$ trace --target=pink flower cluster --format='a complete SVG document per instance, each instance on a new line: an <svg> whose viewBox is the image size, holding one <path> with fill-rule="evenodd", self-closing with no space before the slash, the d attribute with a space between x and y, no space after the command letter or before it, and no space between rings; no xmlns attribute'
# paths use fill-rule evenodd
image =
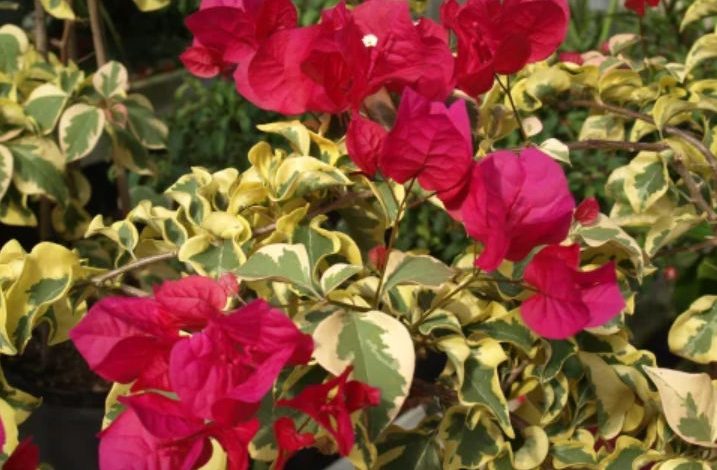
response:
<svg viewBox="0 0 717 470"><path fill-rule="evenodd" d="M186 20L196 40L182 57L188 69L199 76L211 76L223 71L232 71L239 93L258 106L288 114L310 111L351 114L346 143L350 159L369 177L377 173L401 183L414 180L438 197L452 217L462 222L470 236L482 243L483 249L475 264L485 271L495 271L504 260L519 262L546 245L529 261L524 280L537 291L520 308L528 327L548 338L563 338L608 321L625 308L612 263L588 272L579 271L579 248L559 246L567 236L573 220L588 226L598 218L599 208L593 199L576 208L560 165L536 148L527 148L518 153L499 150L475 162L470 119L463 99L446 106L446 101L456 88L472 97L491 89L496 74L511 74L556 52L566 33L570 13L566 0L446 0L441 7L441 25L425 18L412 21L406 0L368 0L350 10L343 2L324 12L319 24L298 28L296 11L290 0L203 0L199 11ZM389 129L362 114L364 99L382 89L401 95L395 122ZM450 50L449 32L455 36L456 52ZM372 251L375 266L380 264L380 253Z"/></svg>
<svg viewBox="0 0 717 470"><path fill-rule="evenodd" d="M157 288L152 298L107 297L95 304L70 334L74 344L94 371L107 380L131 385L131 394L118 399L125 409L101 434L100 465L105 470L129 468L165 468L192 469L203 465L211 455L210 437L219 442L227 453L230 469L245 469L248 465L247 447L260 425L256 415L262 400L271 390L284 366L307 364L313 352L313 338L299 331L291 319L261 299L229 312L223 312L230 296L236 293L237 285L232 275L217 281L202 276L190 276L177 281L167 281ZM297 397L277 403L305 412L333 435L341 452L348 453L353 446L354 436L349 413L379 403L379 391L360 382L347 380L350 368L343 375L322 385L307 386ZM313 435L299 435L288 418L275 424L282 463L296 450L313 444ZM339 429L330 427L334 421L345 424ZM316 410L329 410L330 419ZM342 393L328 396L338 386Z"/></svg>
<svg viewBox="0 0 717 470"><path fill-rule="evenodd" d="M528 63L545 59L560 45L567 31L569 13L566 0L469 0L461 6L454 0L445 1L441 11L442 25L424 17L413 22L406 0L369 0L349 10L343 1L323 13L319 24L303 27L297 27L297 13L291 0L203 0L199 11L187 18L186 24L194 36L194 44L180 56L186 67L197 76L210 77L225 71L232 73L240 94L259 107L287 114L297 114L309 111L337 113L349 110L359 110L365 98L382 88L399 93L407 86L431 100L444 100L457 87L473 97L491 88L495 73L515 73ZM456 34L457 54L453 56L449 41L449 30Z"/></svg>

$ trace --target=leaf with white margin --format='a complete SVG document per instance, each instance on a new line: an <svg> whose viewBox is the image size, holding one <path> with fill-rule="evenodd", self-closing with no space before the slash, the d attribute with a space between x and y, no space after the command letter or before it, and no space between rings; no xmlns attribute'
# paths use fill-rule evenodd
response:
<svg viewBox="0 0 717 470"><path fill-rule="evenodd" d="M717 296L707 295L695 300L686 311L679 315L670 328L668 336L668 340L670 351L677 355L702 364L707 364L711 362L717 362Z"/></svg>
<svg viewBox="0 0 717 470"><path fill-rule="evenodd" d="M711 59L717 56L717 34L708 34L701 37L694 42L685 60L685 73L688 74L692 71L692 69L707 59Z"/></svg>
<svg viewBox="0 0 717 470"><path fill-rule="evenodd" d="M314 356L319 364L333 374L338 376L349 364L354 367L352 378L381 389L381 402L378 406L367 409L369 434L374 440L385 427L389 425L398 413L409 392L415 365L415 354L412 338L405 326L395 318L379 311L359 312L338 310L322 321L314 332L313 337L316 344Z"/></svg>
<svg viewBox="0 0 717 470"><path fill-rule="evenodd" d="M68 162L74 161L82 158L89 154L95 147L101 136L105 123L105 114L98 108L81 103L69 107L61 116L59 128L59 137L60 145Z"/></svg>
<svg viewBox="0 0 717 470"><path fill-rule="evenodd" d="M452 269L437 259L427 255L413 255L394 250L389 255L384 276L383 292L387 292L397 285L406 284L414 284L431 287L437 287L451 279L454 273Z"/></svg>
<svg viewBox="0 0 717 470"><path fill-rule="evenodd" d="M668 191L670 179L667 171L667 167L665 162L658 153L652 152L640 152L627 166L624 183L624 190L632 208L635 212L640 213L648 209L654 204Z"/></svg>
<svg viewBox="0 0 717 470"><path fill-rule="evenodd" d="M250 281L261 280L277 280L290 283L305 292L316 297L321 297L314 287L309 259L305 246L301 244L272 244L263 247L253 253L235 273L239 279Z"/></svg>
<svg viewBox="0 0 717 470"><path fill-rule="evenodd" d="M643 366L644 370L656 386L660 397L662 410L671 429L683 439L690 443L705 447L717 448L717 391L713 385L709 375L704 373L692 374L669 369Z"/></svg>
<svg viewBox="0 0 717 470"><path fill-rule="evenodd" d="M95 89L102 97L109 98L124 97L129 87L128 76L127 70L121 63L114 61L110 61L101 67L92 77L92 82Z"/></svg>
<svg viewBox="0 0 717 470"><path fill-rule="evenodd" d="M41 0L42 5L45 10L51 15L56 18L66 20L75 20L76 17L72 9L71 4L68 0Z"/></svg>
<svg viewBox="0 0 717 470"><path fill-rule="evenodd" d="M635 397L631 389L620 379L615 370L598 355L593 353L579 352L578 357L586 368L597 399L598 417L598 426L601 436L606 439L611 439L617 436L622 429L627 415L635 401Z"/></svg>
<svg viewBox="0 0 717 470"><path fill-rule="evenodd" d="M696 0L689 6L684 14L680 26L680 30L684 30L687 25L707 17L717 15L717 0Z"/></svg>
<svg viewBox="0 0 717 470"><path fill-rule="evenodd" d="M311 137L307 128L298 120L284 121L257 125L256 127L261 131L280 135L286 138L290 143L295 152L304 156L309 155L311 141Z"/></svg>
<svg viewBox="0 0 717 470"><path fill-rule="evenodd" d="M26 113L34 119L43 136L52 132L57 122L68 99L68 94L54 84L46 83L34 89L23 106Z"/></svg>
<svg viewBox="0 0 717 470"><path fill-rule="evenodd" d="M363 267L344 263L337 263L328 268L322 275L320 281L321 289L324 295L329 293L338 287L344 282L356 274L362 271Z"/></svg>
<svg viewBox="0 0 717 470"><path fill-rule="evenodd" d="M13 170L13 158L12 154L8 148L0 144L0 200L3 198L12 180Z"/></svg>
<svg viewBox="0 0 717 470"><path fill-rule="evenodd" d="M555 138L549 138L540 144L539 148L555 160L566 164L571 165L570 154L568 146L559 140Z"/></svg>

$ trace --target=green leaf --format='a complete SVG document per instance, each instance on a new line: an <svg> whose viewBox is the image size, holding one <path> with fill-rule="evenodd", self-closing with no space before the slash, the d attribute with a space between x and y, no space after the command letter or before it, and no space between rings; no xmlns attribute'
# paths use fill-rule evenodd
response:
<svg viewBox="0 0 717 470"><path fill-rule="evenodd" d="M390 427L384 435L378 446L379 455L375 470L436 470L442 467L440 449L435 434L430 430L415 430L407 431L397 427Z"/></svg>
<svg viewBox="0 0 717 470"><path fill-rule="evenodd" d="M52 132L57 122L68 99L67 93L53 84L47 83L34 89L24 104L24 111L35 120L41 133L45 135Z"/></svg>
<svg viewBox="0 0 717 470"><path fill-rule="evenodd" d="M651 257L655 256L661 248L674 241L703 220L702 217L697 215L693 205L683 206L684 207L675 208L667 214L658 218L650 227L646 235L644 245L646 254Z"/></svg>
<svg viewBox="0 0 717 470"><path fill-rule="evenodd" d="M63 114L60 120L59 131L59 137L60 145L68 162L78 160L88 155L96 146L101 136L105 123L105 116L101 109L80 103L68 108Z"/></svg>
<svg viewBox="0 0 717 470"><path fill-rule="evenodd" d="M561 441L553 444L551 449L551 453L553 460L553 465L556 469L571 468L589 468L597 462L597 458L595 452L592 447L580 441Z"/></svg>
<svg viewBox="0 0 717 470"><path fill-rule="evenodd" d="M1 201L11 183L13 172L13 156L11 152L7 147L0 145L0 199Z"/></svg>
<svg viewBox="0 0 717 470"><path fill-rule="evenodd" d="M635 212L640 213L646 211L666 193L669 187L669 177L666 165L662 158L657 153L651 152L640 152L630 163L627 167L624 183L624 190L630 204Z"/></svg>
<svg viewBox="0 0 717 470"><path fill-rule="evenodd" d="M439 435L444 445L444 470L479 469L496 458L500 452L503 442L503 438L498 428L487 418L477 413L469 417L465 408L456 405L447 411L439 427Z"/></svg>
<svg viewBox="0 0 717 470"><path fill-rule="evenodd" d="M486 320L468 325L467 329L471 332L479 332L502 343L509 343L521 349L524 353L528 354L532 348L536 338L526 326L517 317L517 311L512 311L505 315L500 317L492 317Z"/></svg>
<svg viewBox="0 0 717 470"><path fill-rule="evenodd" d="M654 470L710 470L710 467L707 463L690 458L684 457L680 457L667 460L658 464L653 467Z"/></svg>
<svg viewBox="0 0 717 470"><path fill-rule="evenodd" d="M717 390L713 387L709 376L703 373L697 374L692 374L668 369L646 366L642 368L656 386L660 397L662 409L670 428L687 442L701 446L715 448L717 445Z"/></svg>
<svg viewBox="0 0 717 470"><path fill-rule="evenodd" d="M273 244L262 247L251 255L247 260L235 273L240 278L246 280L277 280L290 283L309 295L320 297L314 286L309 257L305 246L300 244Z"/></svg>
<svg viewBox="0 0 717 470"><path fill-rule="evenodd" d="M679 315L671 327L668 336L668 341L670 349L673 353L690 360L703 364L707 364L711 362L717 362L717 296L703 296L693 302L688 310Z"/></svg>
<svg viewBox="0 0 717 470"><path fill-rule="evenodd" d="M694 103L687 102L669 95L665 95L657 99L653 107L652 112L657 128L661 133L665 126L676 118L680 118L687 113L691 112L696 107Z"/></svg>
<svg viewBox="0 0 717 470"><path fill-rule="evenodd" d="M170 4L172 0L133 0L134 2L141 11L146 12L158 10L164 8Z"/></svg>
<svg viewBox="0 0 717 470"><path fill-rule="evenodd" d="M304 223L297 226L293 233L292 242L304 245L308 254L309 264L311 268L312 276L319 270L319 266L324 258L337 252L340 247L340 241L330 232L320 227L320 224L326 220L326 216L315 217L310 223Z"/></svg>
<svg viewBox="0 0 717 470"><path fill-rule="evenodd" d="M130 99L125 100L124 104L127 110L127 116L129 127L132 133L144 147L151 149L162 149L166 146L168 131L167 126L155 116L150 104L137 96L131 96Z"/></svg>
<svg viewBox="0 0 717 470"><path fill-rule="evenodd" d="M454 273L453 270L440 261L428 255L412 255L395 250L390 253L387 264L384 276L383 292L387 292L397 285L406 284L414 284L429 287L437 287L451 279Z"/></svg>
<svg viewBox="0 0 717 470"><path fill-rule="evenodd" d="M695 67L705 60L717 57L717 34L707 34L696 40L689 51L685 60L685 73L689 74L692 70Z"/></svg>
<svg viewBox="0 0 717 470"><path fill-rule="evenodd" d="M683 16L680 26L680 30L684 30L687 25L707 17L717 15L717 0L696 0L691 4L690 4Z"/></svg>
<svg viewBox="0 0 717 470"><path fill-rule="evenodd" d="M544 430L538 426L527 426L521 433L523 437L524 441L523 445L515 452L513 463L513 467L517 470L531 470L540 466L546 458L548 454L550 445L548 438Z"/></svg>
<svg viewBox="0 0 717 470"><path fill-rule="evenodd" d="M571 165L570 157L569 153L570 153L568 146L559 140L555 138L549 138L540 144L539 148L554 159L558 161L566 164Z"/></svg>
<svg viewBox="0 0 717 470"><path fill-rule="evenodd" d="M604 439L611 439L617 436L622 429L627 414L635 401L635 396L631 389L624 384L613 368L604 361L599 355L580 351L579 356L580 360L586 368L597 399L597 415L600 434Z"/></svg>
<svg viewBox="0 0 717 470"><path fill-rule="evenodd" d="M308 156L311 143L311 138L308 130L299 120L292 120L294 121L278 122L263 124L255 126L261 131L280 135L286 138L290 143L294 151L303 156Z"/></svg>
<svg viewBox="0 0 717 470"><path fill-rule="evenodd" d="M0 30L0 72L8 74L16 72L19 68L20 56L23 51L23 47L22 37L27 45L27 38L24 32L19 28L13 25L4 25Z"/></svg>
<svg viewBox="0 0 717 470"><path fill-rule="evenodd" d="M356 274L362 271L364 267L342 263L337 263L328 268L321 276L320 285L322 293L325 295L329 293L338 287L344 282Z"/></svg>
<svg viewBox="0 0 717 470"><path fill-rule="evenodd" d="M201 274L206 276L209 275L216 277L228 272L235 272L240 265L245 259L243 251L236 244L233 240L229 239L217 241L206 235L198 235L191 238L181 246L178 255L179 260L191 264L194 269Z"/></svg>
<svg viewBox="0 0 717 470"><path fill-rule="evenodd" d="M129 87L127 70L121 63L114 61L110 61L101 67L92 77L92 82L95 89L103 98L111 98L124 97Z"/></svg>
<svg viewBox="0 0 717 470"><path fill-rule="evenodd" d="M53 164L57 156L62 156L52 142L36 140L23 140L22 142L8 146L14 157L14 172L13 177L15 184L20 191L26 194L45 194L56 200L59 204L63 204L67 201L69 194L60 169Z"/></svg>
<svg viewBox="0 0 717 470"><path fill-rule="evenodd" d="M603 140L623 140L625 136L624 124L620 118L610 115L594 115L586 118L582 126L579 137L581 141L594 139Z"/></svg>
<svg viewBox="0 0 717 470"><path fill-rule="evenodd" d="M319 323L313 335L316 346L314 356L320 365L335 375L339 375L347 366L354 365L353 377L381 390L381 404L367 410L369 436L374 439L388 426L398 413L409 392L415 365L415 356L413 342L407 328L396 319L380 311L358 312L337 311Z"/></svg>
<svg viewBox="0 0 717 470"><path fill-rule="evenodd" d="M351 181L342 171L313 157L305 156L297 156L284 159L278 167L272 177L276 200L286 200L292 197L299 197L310 192L330 187L351 185Z"/></svg>
<svg viewBox="0 0 717 470"><path fill-rule="evenodd" d="M498 342L490 338L486 338L478 341L471 349L471 353L465 362L465 376L462 386L458 392L459 398L462 403L470 405L479 405L489 411L497 420L506 435L512 438L515 436L510 420L507 400L501 388L497 368L500 364L509 359Z"/></svg>
<svg viewBox="0 0 717 470"><path fill-rule="evenodd" d="M42 5L47 12L54 17L59 19L68 20L74 20L76 17L72 9L71 4L68 0L41 0Z"/></svg>

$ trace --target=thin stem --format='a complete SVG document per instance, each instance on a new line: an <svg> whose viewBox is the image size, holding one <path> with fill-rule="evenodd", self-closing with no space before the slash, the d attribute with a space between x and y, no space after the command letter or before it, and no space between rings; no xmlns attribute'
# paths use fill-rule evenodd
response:
<svg viewBox="0 0 717 470"><path fill-rule="evenodd" d="M107 58L103 35L98 0L87 0L87 4L88 10L93 43L93 47L95 52L98 68L107 63Z"/></svg>
<svg viewBox="0 0 717 470"><path fill-rule="evenodd" d="M705 250L710 251L717 248L717 238L711 238L701 242L691 245L679 247L674 248L660 252L657 256L668 256L679 253L691 253L700 251Z"/></svg>
<svg viewBox="0 0 717 470"><path fill-rule="evenodd" d="M354 201L362 199L367 199L373 196L373 192L369 190L356 193L349 192L329 204L318 207L308 212L306 218L309 220L319 215L328 213L341 208L349 207ZM277 226L276 222L257 228L253 231L253 236L256 237L269 233L276 229Z"/></svg>
<svg viewBox="0 0 717 470"><path fill-rule="evenodd" d="M700 151L704 156L713 173L713 177L717 179L717 158L707 147L701 140L691 133L673 126L663 126L663 133L680 137L687 141ZM576 106L585 107L607 111L617 114L646 122L655 125L654 119L647 115L621 107L604 103L588 100L574 100L567 103L567 106Z"/></svg>
<svg viewBox="0 0 717 470"><path fill-rule="evenodd" d="M521 117L516 105L513 99L510 87L510 78L508 75L506 78L506 84L503 84L498 74L496 74L495 78L500 87L505 93L507 96L515 118L520 130L522 137L525 142L530 142L530 139L527 134L523 125Z"/></svg>
<svg viewBox="0 0 717 470"><path fill-rule="evenodd" d="M632 152L647 151L653 151L657 152L671 149L668 145L660 143L651 143L633 142L593 139L583 141L573 142L566 143L566 144L570 150L586 150L590 149L611 150L623 150Z"/></svg>
<svg viewBox="0 0 717 470"><path fill-rule="evenodd" d="M134 270L138 269L157 263L175 258L178 254L175 252L168 252L156 255L145 257L129 263L120 267L99 275L93 277L89 279L89 282L96 285L100 285L118 276Z"/></svg>
<svg viewBox="0 0 717 470"><path fill-rule="evenodd" d="M440 301L430 308L423 313L418 320L414 325L414 328L418 328L428 317L432 313L438 309L444 306L456 295L468 286L472 282L477 279L480 272L480 269L470 274L464 281L459 284L451 291Z"/></svg>
<svg viewBox="0 0 717 470"><path fill-rule="evenodd" d="M717 214L708 202L704 198L696 182L681 160L677 160L673 161L673 165L687 187L692 202L705 213L710 221L717 221Z"/></svg>
<svg viewBox="0 0 717 470"><path fill-rule="evenodd" d="M386 249L387 255L386 261L382 267L373 303L375 309L379 309L379 305L381 300L381 293L383 286L386 271L393 247L397 238L401 218L412 189L415 182L415 178L412 178L409 183L403 198L397 210L395 222L391 228L391 232L388 244Z"/></svg>
<svg viewBox="0 0 717 470"><path fill-rule="evenodd" d="M45 12L40 0L34 0L34 41L37 52L42 56L46 58L48 50L48 42Z"/></svg>

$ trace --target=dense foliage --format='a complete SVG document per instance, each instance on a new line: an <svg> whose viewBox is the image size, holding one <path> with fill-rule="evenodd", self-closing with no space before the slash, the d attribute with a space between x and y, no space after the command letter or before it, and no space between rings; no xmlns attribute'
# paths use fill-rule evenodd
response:
<svg viewBox="0 0 717 470"><path fill-rule="evenodd" d="M717 110L712 60L717 56L717 35L709 30L717 5L713 0L686 3L675 50L657 56L636 33L613 34L600 51L556 53L568 33L570 10L563 0L448 0L440 6L440 21L414 17L404 0L375 0L325 9L317 23L303 22L290 0L205 0L186 22L195 39L180 58L199 77L230 76L243 100L286 117L257 127L273 139L252 145L246 164L211 171L197 166L166 189L166 201L142 200L117 221L86 215L82 224L56 224L58 233L87 238L69 247L43 242L28 251L11 241L0 249L0 353L13 356L23 351L40 324L52 344L71 339L94 372L114 384L108 397L99 453L102 468L283 468L295 453L307 447L344 456L359 469L598 468L711 469L717 460L717 384L707 373L688 373L661 367L654 353L632 344L637 292L675 254L710 253L714 247ZM107 62L88 80L76 68L36 55L21 29L3 26L0 42L12 54L1 65L4 102L0 153L5 163L5 214L28 214L27 199L40 196L57 202L57 220L65 220L79 178L64 164L87 156L109 136L113 164L137 172L148 150L165 146L166 129L145 100L127 93L127 75L120 63ZM698 291L668 332L669 350L695 365L717 363L717 297ZM34 469L37 457L29 443L18 444L17 426L40 401L2 380L0 407L5 468L19 460ZM409 231L418 212L441 214L420 227L451 226L452 251L440 251L441 259L423 251ZM625 4L639 16L659 15L651 1ZM412 425L397 426L396 417L419 408L422 418ZM594 160L602 166L588 185L578 180ZM704 277L714 276L714 260L704 255L699 264ZM439 374L426 373L431 361L440 363ZM575 189L595 197L575 201ZM42 82L27 79L42 69Z"/></svg>

